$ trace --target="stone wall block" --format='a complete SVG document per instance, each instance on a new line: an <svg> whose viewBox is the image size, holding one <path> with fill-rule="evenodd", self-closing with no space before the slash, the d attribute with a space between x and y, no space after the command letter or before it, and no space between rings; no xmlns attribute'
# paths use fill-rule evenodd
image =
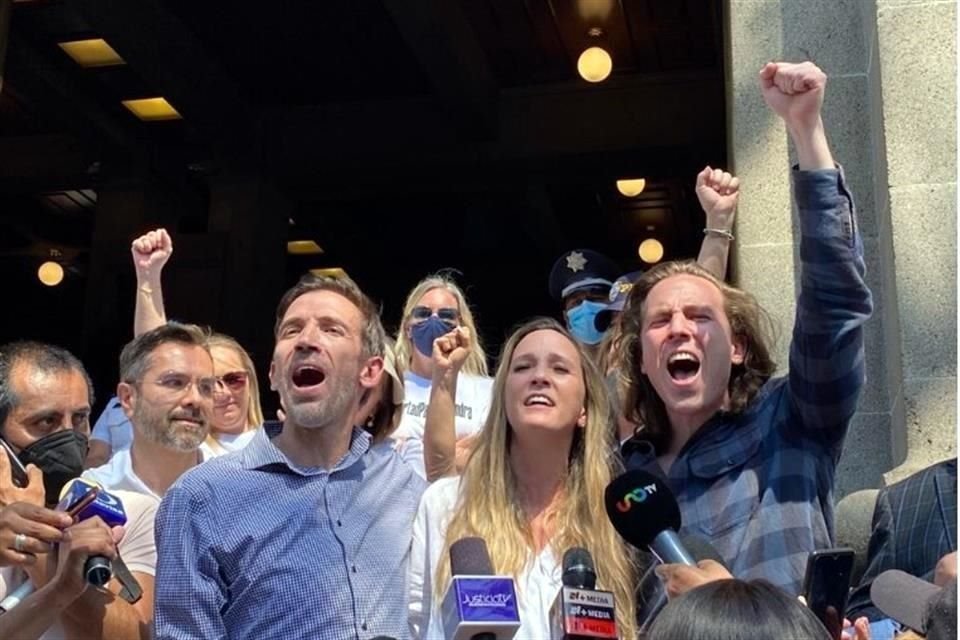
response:
<svg viewBox="0 0 960 640"><path fill-rule="evenodd" d="M843 452L837 468L836 487L836 500L857 490L883 487L883 470L889 469L893 464L890 452L891 429L890 414L880 413L858 412L852 419L844 444Z"/></svg>
<svg viewBox="0 0 960 640"><path fill-rule="evenodd" d="M942 185L919 185L891 190L891 213L895 232L893 239L901 329L904 374L906 378L956 376L957 324L956 185Z"/></svg>
<svg viewBox="0 0 960 640"><path fill-rule="evenodd" d="M918 5L898 5L880 4L878 10L878 36L883 93L883 104L890 188L917 183L943 183L956 181L956 3L950 2Z"/></svg>

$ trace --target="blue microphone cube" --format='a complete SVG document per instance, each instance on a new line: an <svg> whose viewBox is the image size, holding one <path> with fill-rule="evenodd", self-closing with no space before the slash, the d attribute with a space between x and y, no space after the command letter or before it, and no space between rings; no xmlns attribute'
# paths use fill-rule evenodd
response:
<svg viewBox="0 0 960 640"><path fill-rule="evenodd" d="M466 640L479 633L493 633L498 640L512 638L520 625L519 609L513 579L509 577L488 576L458 576L454 577L444 599L442 606L442 617L444 629L449 640Z"/></svg>
<svg viewBox="0 0 960 640"><path fill-rule="evenodd" d="M74 516L78 522L98 515L104 523L111 527L125 525L127 520L123 506L119 499L97 485L81 479L77 479L70 484L62 495L56 510L69 511L92 490L97 490L94 500L78 511Z"/></svg>

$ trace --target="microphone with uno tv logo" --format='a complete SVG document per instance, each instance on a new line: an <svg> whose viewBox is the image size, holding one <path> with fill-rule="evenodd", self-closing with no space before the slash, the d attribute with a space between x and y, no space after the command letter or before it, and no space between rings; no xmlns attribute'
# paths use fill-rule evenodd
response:
<svg viewBox="0 0 960 640"><path fill-rule="evenodd" d="M618 637L615 618L614 597L611 592L595 590L596 574L592 557L587 549L577 547L569 549L564 555L562 579L563 585L550 611L551 633L551 640L614 640Z"/></svg>
<svg viewBox="0 0 960 640"><path fill-rule="evenodd" d="M605 489L605 504L608 516L615 529L628 543L642 550L649 550L663 563L675 563L695 566L696 562L692 555L687 551L677 535L681 522L679 507L670 489L653 474L638 469L626 472L613 480Z"/></svg>
<svg viewBox="0 0 960 640"><path fill-rule="evenodd" d="M508 640L513 638L520 626L519 609L513 577L493 575L493 568L485 542L480 537L465 537L450 545L451 583L442 602L442 620L446 640Z"/></svg>

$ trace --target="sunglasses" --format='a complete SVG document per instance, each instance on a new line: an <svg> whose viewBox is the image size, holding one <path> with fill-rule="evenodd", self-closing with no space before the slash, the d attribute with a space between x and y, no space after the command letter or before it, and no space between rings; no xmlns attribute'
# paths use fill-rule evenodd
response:
<svg viewBox="0 0 960 640"><path fill-rule="evenodd" d="M217 382L222 384L227 388L234 391L239 390L244 388L248 379L248 374L243 371L237 371L233 372L230 372L218 377Z"/></svg>
<svg viewBox="0 0 960 640"><path fill-rule="evenodd" d="M449 307L442 307L434 310L426 306L415 306L411 313L411 317L416 321L423 321L435 314L440 320L457 323L459 318L459 313L457 309Z"/></svg>

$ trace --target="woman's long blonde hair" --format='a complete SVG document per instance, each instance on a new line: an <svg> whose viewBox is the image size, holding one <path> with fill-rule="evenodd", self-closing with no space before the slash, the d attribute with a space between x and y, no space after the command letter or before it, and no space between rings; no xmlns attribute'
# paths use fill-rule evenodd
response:
<svg viewBox="0 0 960 640"><path fill-rule="evenodd" d="M410 292L405 303L396 339L395 353L398 364L404 369L408 368L414 347L407 333L413 310L425 294L434 289L443 289L451 293L457 301L460 324L468 328L472 335L472 350L461 370L465 373L480 376L489 376L485 352L470 308L463 292L455 282L444 274L434 274L420 281Z"/></svg>
<svg viewBox="0 0 960 640"><path fill-rule="evenodd" d="M556 554L577 546L587 548L594 558L598 577L598 587L614 593L620 637L633 638L636 630L634 608L635 574L632 554L616 533L603 510L605 487L621 469L610 424L612 413L602 380L596 368L569 332L553 319L539 318L524 324L511 335L503 348L494 380L491 407L463 475L456 509L447 528L443 557L447 556L450 544L466 536L479 536L486 541L496 574L518 576L533 558L534 538L526 517L520 506L516 481L510 462L512 431L507 419L504 392L514 350L524 337L536 331L551 330L561 334L575 346L580 357L585 389L586 427L575 432L569 458L569 465L561 500L554 522L556 526L549 543ZM450 571L447 562L438 565L435 586L448 584Z"/></svg>
<svg viewBox="0 0 960 640"><path fill-rule="evenodd" d="M208 348L218 347L230 350L237 354L247 375L248 385L248 399L245 414L245 432L258 428L263 424L264 418L260 402L259 387L255 367L248 353L238 342L228 335L214 332L207 339ZM207 444L215 450L222 450L222 446L216 438L215 433L211 430L206 439Z"/></svg>

